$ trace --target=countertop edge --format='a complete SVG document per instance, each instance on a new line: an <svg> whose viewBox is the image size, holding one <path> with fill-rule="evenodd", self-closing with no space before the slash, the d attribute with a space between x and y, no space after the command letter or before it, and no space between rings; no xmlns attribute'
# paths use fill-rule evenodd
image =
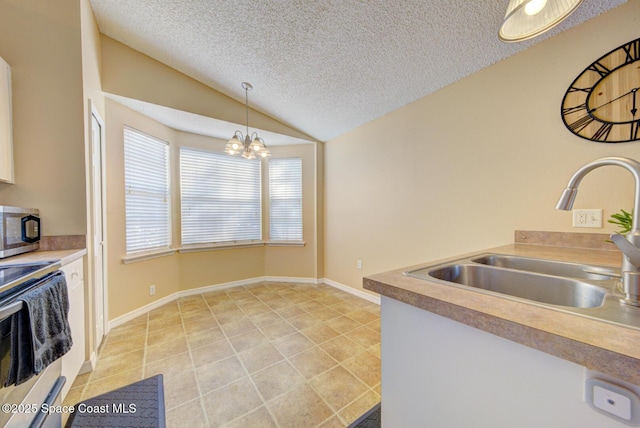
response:
<svg viewBox="0 0 640 428"><path fill-rule="evenodd" d="M428 292L418 292L405 286L401 281L412 280L404 276L402 280L394 281L397 275L402 275L403 269L384 274L372 275L363 279L363 288L382 295L478 329L580 365L616 378L640 385L640 359L596 344L584 342L568 335L559 334L531 325L527 325L504 316L498 316L472 308L445 298L430 296ZM481 252L496 252L505 248L513 248L514 246L485 250ZM632 335L640 337L640 332L632 331ZM598 321L584 320L587 325ZM631 330L618 326L628 334ZM560 314L560 318L572 315ZM463 292L477 294L471 291ZM629 342L629 348L634 345Z"/></svg>
<svg viewBox="0 0 640 428"><path fill-rule="evenodd" d="M18 263L32 262L49 261L60 261L62 267L63 266L67 265L85 256L87 253L87 249L71 249L69 250L35 251L14 256L0 260L0 265L8 265Z"/></svg>

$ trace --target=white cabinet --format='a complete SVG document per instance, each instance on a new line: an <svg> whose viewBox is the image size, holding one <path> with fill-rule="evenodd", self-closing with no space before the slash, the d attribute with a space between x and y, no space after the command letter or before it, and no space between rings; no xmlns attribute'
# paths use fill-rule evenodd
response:
<svg viewBox="0 0 640 428"><path fill-rule="evenodd" d="M69 298L69 311L68 318L71 330L73 341L72 349L62 357L62 375L68 378L62 392L63 401L66 396L81 368L85 360L85 314L83 264L82 258L60 268L65 274L67 283Z"/></svg>
<svg viewBox="0 0 640 428"><path fill-rule="evenodd" d="M13 160L12 113L11 78L10 67L0 56L0 181L14 183Z"/></svg>

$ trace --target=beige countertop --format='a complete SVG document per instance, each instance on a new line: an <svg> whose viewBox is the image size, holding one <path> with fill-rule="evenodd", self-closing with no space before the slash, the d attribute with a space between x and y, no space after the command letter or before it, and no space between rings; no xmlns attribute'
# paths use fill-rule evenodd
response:
<svg viewBox="0 0 640 428"><path fill-rule="evenodd" d="M36 251L22 254L3 259L0 259L0 265L7 265L19 263L27 263L49 261L60 261L62 266L64 266L82 257L87 254L87 249L72 249L70 250L40 251Z"/></svg>
<svg viewBox="0 0 640 428"><path fill-rule="evenodd" d="M640 329L627 327L558 310L472 291L403 275L404 271L462 258L474 254L489 252L616 267L620 267L621 255L616 251L559 247L516 243L388 272L364 277L364 288L380 294L530 347L640 386Z"/></svg>

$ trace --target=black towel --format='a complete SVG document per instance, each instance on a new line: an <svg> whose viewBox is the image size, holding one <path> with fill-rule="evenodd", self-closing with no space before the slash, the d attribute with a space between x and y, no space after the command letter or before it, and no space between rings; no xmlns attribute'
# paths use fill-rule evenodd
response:
<svg viewBox="0 0 640 428"><path fill-rule="evenodd" d="M44 370L47 366L70 350L73 344L68 319L69 304L66 280L63 272L59 271L36 286L20 295L16 300L23 302L23 308L17 313L12 315L11 363L5 386L13 384L19 385Z"/></svg>

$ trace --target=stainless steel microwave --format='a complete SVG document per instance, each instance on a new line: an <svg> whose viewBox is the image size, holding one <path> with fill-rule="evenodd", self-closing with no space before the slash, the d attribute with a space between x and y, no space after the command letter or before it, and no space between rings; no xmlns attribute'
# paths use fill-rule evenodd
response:
<svg viewBox="0 0 640 428"><path fill-rule="evenodd" d="M26 252L33 251L39 248L40 234L40 223L39 210L24 208L5 206L0 206L0 258L4 258Z"/></svg>

